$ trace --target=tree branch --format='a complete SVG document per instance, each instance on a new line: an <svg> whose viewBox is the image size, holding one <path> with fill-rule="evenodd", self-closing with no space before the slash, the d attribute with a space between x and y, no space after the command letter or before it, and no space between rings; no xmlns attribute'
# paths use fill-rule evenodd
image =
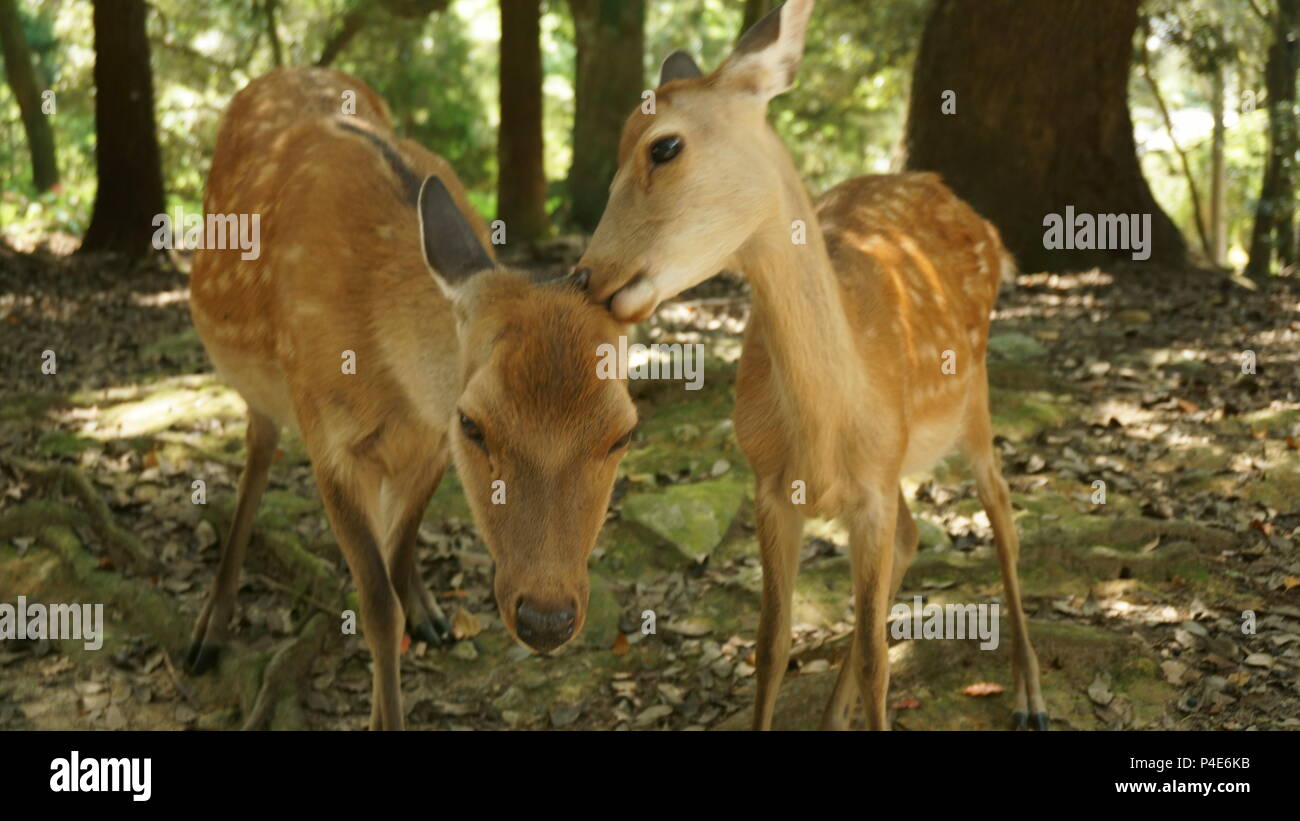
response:
<svg viewBox="0 0 1300 821"><path fill-rule="evenodd" d="M1203 219L1199 193L1186 151L1180 145L1175 136L1172 118L1164 101L1150 67L1149 55L1146 45L1146 39L1143 37L1140 52L1140 62L1141 72L1148 84L1162 116L1170 142L1180 159L1184 175L1186 177L1192 201L1196 228L1203 250L1207 257L1213 257L1212 246L1209 241Z"/></svg>
<svg viewBox="0 0 1300 821"><path fill-rule="evenodd" d="M1257 4L1257 0L1248 0L1250 6L1255 13L1259 16L1261 20L1267 24L1272 24L1272 19L1270 15L1266 14L1262 8Z"/></svg>
<svg viewBox="0 0 1300 821"><path fill-rule="evenodd" d="M337 31L328 39L316 63L317 66L324 67L329 66L348 45L365 24L367 15L372 11L373 0L359 0L344 16Z"/></svg>
<svg viewBox="0 0 1300 821"><path fill-rule="evenodd" d="M280 0L263 0L262 9L265 19L266 28L272 51L273 63L277 68L283 65L281 45L276 26L275 14Z"/></svg>

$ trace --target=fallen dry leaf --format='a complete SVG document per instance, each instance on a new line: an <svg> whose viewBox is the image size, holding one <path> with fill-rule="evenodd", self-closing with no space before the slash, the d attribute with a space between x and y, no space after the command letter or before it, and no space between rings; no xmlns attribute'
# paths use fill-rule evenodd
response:
<svg viewBox="0 0 1300 821"><path fill-rule="evenodd" d="M1000 684L989 682L981 682L967 686L962 692L968 696L979 697L999 694L1004 692L1004 687Z"/></svg>
<svg viewBox="0 0 1300 821"><path fill-rule="evenodd" d="M622 656L627 654L630 650L630 644L627 638L624 634L620 633L615 640L612 649L613 654L617 656Z"/></svg>
<svg viewBox="0 0 1300 821"><path fill-rule="evenodd" d="M452 631L455 639L460 640L476 637L482 629L480 621L476 615L462 607L456 610L452 620Z"/></svg>
<svg viewBox="0 0 1300 821"><path fill-rule="evenodd" d="M920 701L914 698L903 698L894 703L895 709L904 710L918 709L922 706Z"/></svg>

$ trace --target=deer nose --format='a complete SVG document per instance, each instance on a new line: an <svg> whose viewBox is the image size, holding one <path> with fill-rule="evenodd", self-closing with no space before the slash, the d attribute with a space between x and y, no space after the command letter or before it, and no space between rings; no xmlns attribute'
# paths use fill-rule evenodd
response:
<svg viewBox="0 0 1300 821"><path fill-rule="evenodd" d="M532 602L522 597L517 607L517 632L520 639L538 652L547 653L557 648L573 636L575 622L574 607L554 609Z"/></svg>

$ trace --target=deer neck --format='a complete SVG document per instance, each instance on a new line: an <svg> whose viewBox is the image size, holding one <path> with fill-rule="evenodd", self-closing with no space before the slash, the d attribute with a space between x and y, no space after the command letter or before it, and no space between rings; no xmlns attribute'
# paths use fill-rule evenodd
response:
<svg viewBox="0 0 1300 821"><path fill-rule="evenodd" d="M736 262L753 290L751 329L747 344L761 346L771 365L764 389L775 396L785 449L782 481L806 480L813 512L830 514L854 493L852 477L866 442L860 429L864 405L873 402L838 281L812 203L783 147L780 153L782 201L774 216L737 252ZM738 406L747 400L738 396Z"/></svg>
<svg viewBox="0 0 1300 821"><path fill-rule="evenodd" d="M815 210L788 156L782 151L782 198L778 212L737 253L738 264L753 290L753 312L774 368L774 375L792 399L817 405L854 390L858 369L851 366L857 355L840 285L829 257Z"/></svg>

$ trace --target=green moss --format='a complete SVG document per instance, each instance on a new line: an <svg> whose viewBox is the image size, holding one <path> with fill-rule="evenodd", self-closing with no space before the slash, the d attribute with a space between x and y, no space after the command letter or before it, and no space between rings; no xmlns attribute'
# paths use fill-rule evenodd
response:
<svg viewBox="0 0 1300 821"><path fill-rule="evenodd" d="M51 457L64 457L75 456L87 449L101 446L101 442L57 429L44 432L37 443L37 450L42 456Z"/></svg>
<svg viewBox="0 0 1300 821"><path fill-rule="evenodd" d="M1077 409L1050 393L1042 392L1021 392L992 388L990 401L995 431L1012 439L1023 439L1045 428L1055 426L1077 415Z"/></svg>
<svg viewBox="0 0 1300 821"><path fill-rule="evenodd" d="M658 488L653 491L630 494L623 502L623 520L641 526L673 545L688 559L697 560L713 551L727 533L745 495L745 485L730 478Z"/></svg>
<svg viewBox="0 0 1300 821"><path fill-rule="evenodd" d="M605 574L622 579L646 579L655 573L682 567L683 561L681 554L638 526L619 521L614 521L606 525L601 532L598 543L603 551L596 564Z"/></svg>

